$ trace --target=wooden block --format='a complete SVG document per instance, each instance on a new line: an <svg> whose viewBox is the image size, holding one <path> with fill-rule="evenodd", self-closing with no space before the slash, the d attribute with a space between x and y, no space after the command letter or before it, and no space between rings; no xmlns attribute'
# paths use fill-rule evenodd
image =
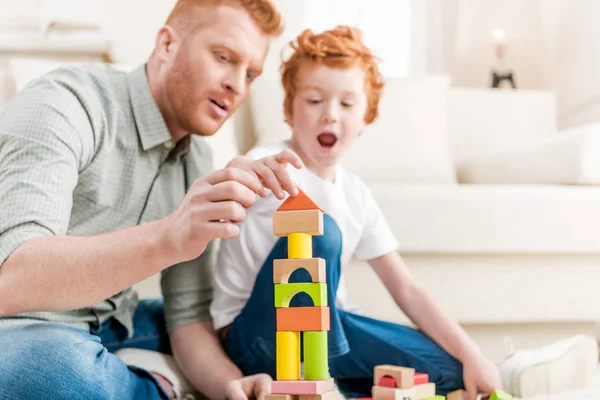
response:
<svg viewBox="0 0 600 400"><path fill-rule="evenodd" d="M446 400L446 397L445 397L441 395L435 395L431 396L425 397L418 399L421 400Z"/></svg>
<svg viewBox="0 0 600 400"><path fill-rule="evenodd" d="M508 400L513 398L513 396L505 392L500 390L497 390L493 392L490 397L490 400Z"/></svg>
<svg viewBox="0 0 600 400"><path fill-rule="evenodd" d="M282 394L268 394L265 396L265 400L299 400L298 395Z"/></svg>
<svg viewBox="0 0 600 400"><path fill-rule="evenodd" d="M314 201L302 190L298 187L299 193L296 197L288 197L284 202L276 211L284 211L307 210L323 210L318 207Z"/></svg>
<svg viewBox="0 0 600 400"><path fill-rule="evenodd" d="M429 378L428 374L415 372L414 377L414 384L417 385L424 384L429 382Z"/></svg>
<svg viewBox="0 0 600 400"><path fill-rule="evenodd" d="M294 380L286 381L276 380L271 383L271 394L287 394L310 395L316 395L325 393L334 390L334 382L332 378L328 379L315 381L307 380Z"/></svg>
<svg viewBox="0 0 600 400"><path fill-rule="evenodd" d="M273 215L273 233L277 236L287 236L292 233L307 233L314 236L323 235L323 212L320 210L300 210L296 211L275 211Z"/></svg>
<svg viewBox="0 0 600 400"><path fill-rule="evenodd" d="M393 388L397 388L397 385L395 379L391 377L387 376L382 376L379 382L379 386Z"/></svg>
<svg viewBox="0 0 600 400"><path fill-rule="evenodd" d="M397 389L389 388L378 386L373 386L372 390L373 400L418 400L415 388L405 389Z"/></svg>
<svg viewBox="0 0 600 400"><path fill-rule="evenodd" d="M467 400L467 395L466 391L461 389L462 390L457 390L447 394L447 400Z"/></svg>
<svg viewBox="0 0 600 400"><path fill-rule="evenodd" d="M313 301L313 306L318 307L324 307L328 306L327 301L327 283L288 283L286 284L278 284L274 285L274 299L275 307L279 308L288 307L290 302L295 295L301 292L307 293Z"/></svg>
<svg viewBox="0 0 600 400"><path fill-rule="evenodd" d="M328 359L328 338L327 331L310 331L303 333L304 359L304 379L311 380L325 380L329 378Z"/></svg>
<svg viewBox="0 0 600 400"><path fill-rule="evenodd" d="M292 233L287 236L288 254L288 259L303 259L312 258L312 236L307 233Z"/></svg>
<svg viewBox="0 0 600 400"><path fill-rule="evenodd" d="M320 282L326 282L326 264L324 259L320 258L304 258L302 259L278 259L274 260L273 271L273 281L275 284L288 283L289 279L293 272L303 267L310 275L313 283Z"/></svg>
<svg viewBox="0 0 600 400"><path fill-rule="evenodd" d="M290 307L286 308L276 308L276 321L277 331L296 331L300 332L311 331L328 331L330 328L330 312L329 307Z"/></svg>
<svg viewBox="0 0 600 400"><path fill-rule="evenodd" d="M424 397L436 396L436 388L435 383L431 382L427 382L429 383L419 384L414 386L417 396L418 400Z"/></svg>
<svg viewBox="0 0 600 400"><path fill-rule="evenodd" d="M313 395L298 395L299 399L300 400L338 400L342 399L340 393L336 390L332 390L321 394Z"/></svg>
<svg viewBox="0 0 600 400"><path fill-rule="evenodd" d="M276 332L276 379L283 381L294 381L300 379L300 332Z"/></svg>
<svg viewBox="0 0 600 400"><path fill-rule="evenodd" d="M415 370L411 368L408 368L390 365L379 365L374 368L374 385L378 385L378 383L383 376L388 376L394 379L398 388L403 389L408 389L414 387L414 376Z"/></svg>

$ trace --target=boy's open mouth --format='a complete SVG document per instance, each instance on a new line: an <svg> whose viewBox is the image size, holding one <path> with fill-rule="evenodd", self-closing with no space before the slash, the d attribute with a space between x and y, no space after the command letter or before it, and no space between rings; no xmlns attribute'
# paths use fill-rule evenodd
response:
<svg viewBox="0 0 600 400"><path fill-rule="evenodd" d="M321 133L317 138L321 146L325 148L331 148L336 144L337 140L337 138L335 134L331 133Z"/></svg>

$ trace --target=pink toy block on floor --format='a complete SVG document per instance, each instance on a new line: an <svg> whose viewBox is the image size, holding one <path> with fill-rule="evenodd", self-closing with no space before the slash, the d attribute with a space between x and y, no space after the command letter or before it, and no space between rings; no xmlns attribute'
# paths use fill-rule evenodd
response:
<svg viewBox="0 0 600 400"><path fill-rule="evenodd" d="M428 374L415 372L414 377L414 383L415 385L419 385L429 383L429 378Z"/></svg>
<svg viewBox="0 0 600 400"><path fill-rule="evenodd" d="M310 395L322 394L329 391L334 390L334 381L331 377L330 379L319 381L302 380L288 381L273 381L271 385L271 394L287 394Z"/></svg>

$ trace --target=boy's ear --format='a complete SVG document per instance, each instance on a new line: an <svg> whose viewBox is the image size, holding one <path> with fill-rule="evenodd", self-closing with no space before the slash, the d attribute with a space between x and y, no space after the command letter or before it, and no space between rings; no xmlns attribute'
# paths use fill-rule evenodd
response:
<svg viewBox="0 0 600 400"><path fill-rule="evenodd" d="M293 120L290 113L286 112L285 111L285 116L284 121L291 127L293 126L292 123Z"/></svg>

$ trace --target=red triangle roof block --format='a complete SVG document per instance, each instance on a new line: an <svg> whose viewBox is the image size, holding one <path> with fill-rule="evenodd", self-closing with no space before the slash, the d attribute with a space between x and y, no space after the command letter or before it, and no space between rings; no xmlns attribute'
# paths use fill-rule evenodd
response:
<svg viewBox="0 0 600 400"><path fill-rule="evenodd" d="M310 210L319 210L323 211L320 207L316 205L313 200L308 197L305 192L298 188L299 194L295 197L289 196L286 200L276 211L287 211Z"/></svg>

